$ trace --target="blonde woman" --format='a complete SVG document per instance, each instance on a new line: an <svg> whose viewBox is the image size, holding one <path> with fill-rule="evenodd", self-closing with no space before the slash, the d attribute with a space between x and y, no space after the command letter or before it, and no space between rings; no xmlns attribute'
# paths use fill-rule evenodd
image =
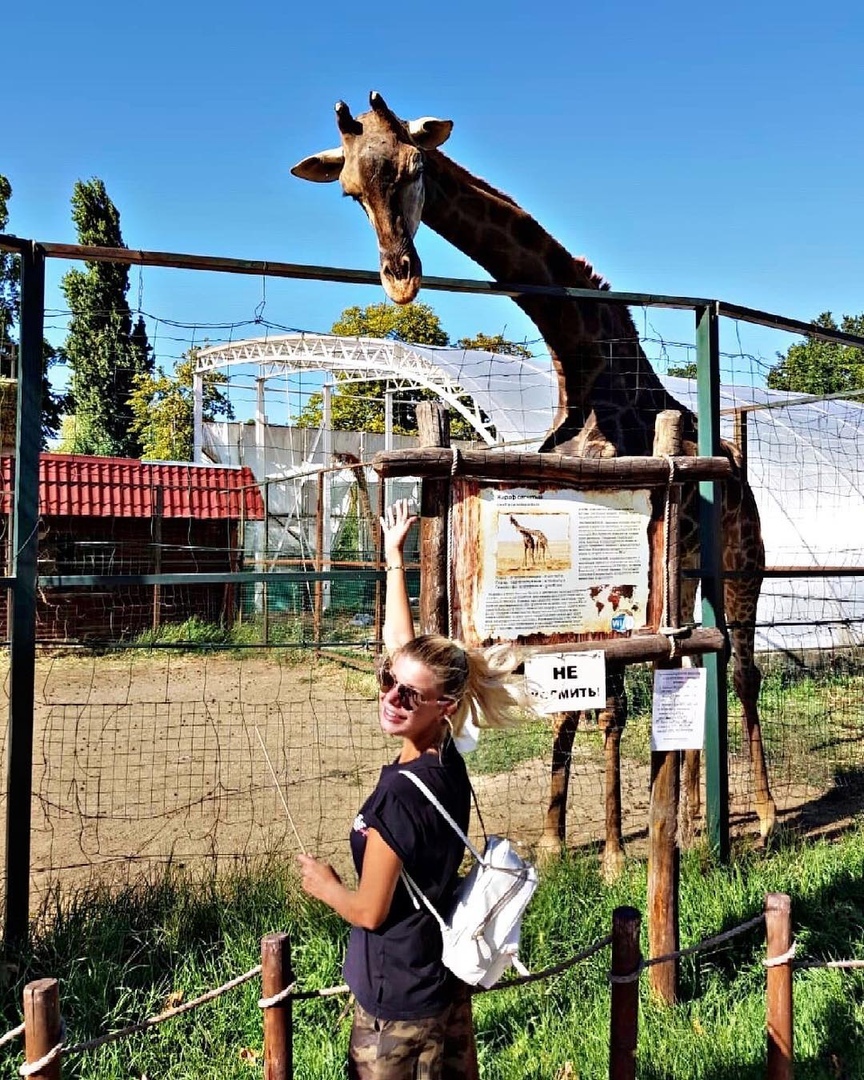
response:
<svg viewBox="0 0 864 1080"><path fill-rule="evenodd" d="M438 811L401 771L408 770L420 777L466 833L470 816L471 790L465 765L455 743L469 717L477 724L500 727L518 718L518 704L506 680L515 662L508 650L472 651L441 635L415 635L404 575L404 543L415 519L405 499L390 505L382 519L386 572L384 640L388 655L379 669L379 723L384 732L402 740L398 758L383 768L377 785L355 818L349 841L359 880L356 890L345 886L331 867L305 855L298 856L304 890L328 905L352 925L343 974L356 999L349 1057L349 1077L364 1080L467 1080L478 1077L469 992L441 963L441 934L426 907L416 905L399 877L403 867L439 911L447 912L465 847Z"/></svg>

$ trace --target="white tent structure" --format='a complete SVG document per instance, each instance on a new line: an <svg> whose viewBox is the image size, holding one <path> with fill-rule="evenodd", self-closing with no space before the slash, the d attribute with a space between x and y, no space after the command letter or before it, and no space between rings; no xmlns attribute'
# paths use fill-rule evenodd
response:
<svg viewBox="0 0 864 1080"><path fill-rule="evenodd" d="M312 464L331 461L341 435L329 429L329 395L336 376L353 381L384 380L388 385L384 449L403 442L392 433L392 395L402 388L420 386L431 390L469 422L485 445L536 449L550 426L557 398L557 383L549 362L470 350L407 345L400 342L324 335L291 334L210 347L199 352L195 383L196 404L195 455L201 461L206 446L210 459L226 460L224 451L201 423L203 374L237 365L255 365L258 388L254 448L240 449L243 464L250 464L260 480L272 475L298 475ZM747 470L761 513L768 567L862 568L864 561L864 403L845 399L817 399L738 385L721 387L723 436L734 440L736 423L746 432ZM864 575L769 576L764 583L758 617L757 648L788 651L864 644ZM291 466L266 460L274 440L266 434L266 387L269 380L302 370L326 373L322 388L325 423ZM696 411L696 381L666 377L663 384L684 405Z"/></svg>
<svg viewBox="0 0 864 1080"><path fill-rule="evenodd" d="M527 446L540 441L547 432L555 402L555 386L547 363L481 351L406 344L391 340L340 337L333 335L289 334L214 346L198 351L194 385L195 413L195 461L199 460L202 446L203 377L206 373L240 365L257 367L257 419L265 417L266 383L302 371L318 371L333 377L323 384L325 427L330 392L336 377L358 383L385 379L394 393L407 386L431 390L475 429L478 438L488 445L521 443ZM388 395L386 406L387 427L392 428L392 397ZM495 416L491 426L483 416Z"/></svg>
<svg viewBox="0 0 864 1080"><path fill-rule="evenodd" d="M736 442L735 419L745 426L747 475L759 505L768 568L841 568L848 573L822 576L768 576L763 585L758 614L757 648L795 652L815 648L838 648L864 644L864 574L851 572L864 567L864 401L845 398L820 398L729 384L720 390L722 436ZM696 381L666 377L663 381L669 391L683 404L696 411Z"/></svg>

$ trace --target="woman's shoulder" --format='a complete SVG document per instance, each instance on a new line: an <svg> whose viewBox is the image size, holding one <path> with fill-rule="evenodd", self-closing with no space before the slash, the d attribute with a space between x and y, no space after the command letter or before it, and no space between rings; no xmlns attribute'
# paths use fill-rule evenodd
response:
<svg viewBox="0 0 864 1080"><path fill-rule="evenodd" d="M390 772L386 783L389 789L403 792L407 789L418 791L417 786L402 773L408 772L415 776L435 793L439 794L468 786L468 776L464 759L452 746L449 751L445 749L441 754L424 754L408 763L398 764Z"/></svg>

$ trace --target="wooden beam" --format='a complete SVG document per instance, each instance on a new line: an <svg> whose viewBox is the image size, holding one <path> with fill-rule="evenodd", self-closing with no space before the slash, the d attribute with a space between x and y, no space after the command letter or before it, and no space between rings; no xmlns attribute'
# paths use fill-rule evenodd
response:
<svg viewBox="0 0 864 1080"><path fill-rule="evenodd" d="M562 454L475 450L460 450L454 467L453 454L448 448L419 447L379 453L372 458L371 465L380 476L450 477L455 476L524 482L562 483L583 488L640 488L665 486L669 479L669 465L666 460L647 457L623 457L608 459L573 458ZM676 483L728 479L731 475L731 463L724 457L698 458L680 455L674 459Z"/></svg>

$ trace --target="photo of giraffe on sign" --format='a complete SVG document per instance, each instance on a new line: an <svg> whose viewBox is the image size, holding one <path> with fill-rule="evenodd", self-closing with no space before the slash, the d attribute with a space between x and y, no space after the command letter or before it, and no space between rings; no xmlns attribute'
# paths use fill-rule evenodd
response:
<svg viewBox="0 0 864 1080"><path fill-rule="evenodd" d="M498 514L499 534L496 549L496 572L499 576L535 574L540 573L570 571L572 563L570 535L571 515L563 513L543 513L528 510L517 518L514 514Z"/></svg>
<svg viewBox="0 0 864 1080"><path fill-rule="evenodd" d="M566 488L490 485L460 477L451 487L451 537L459 536L459 547L451 546L451 605L456 635L470 645L505 640L528 643L614 636L645 628L648 608L650 496L647 490L581 491Z"/></svg>

